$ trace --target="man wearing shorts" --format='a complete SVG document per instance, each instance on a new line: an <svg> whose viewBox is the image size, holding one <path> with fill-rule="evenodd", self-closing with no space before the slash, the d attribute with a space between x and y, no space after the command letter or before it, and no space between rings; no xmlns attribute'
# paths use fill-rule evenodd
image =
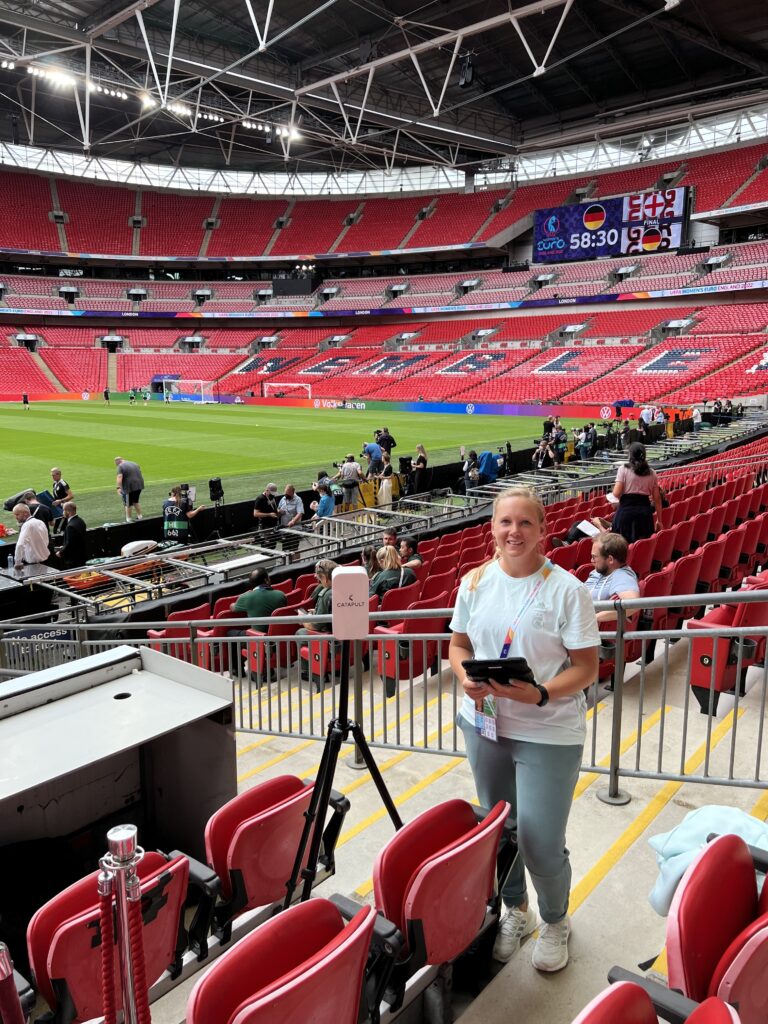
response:
<svg viewBox="0 0 768 1024"><path fill-rule="evenodd" d="M126 460L121 457L116 457L114 461L117 468L116 488L122 499L125 507L125 522L131 522L131 509L135 507L137 520L141 520L142 516L140 504L140 496L144 486L144 481L140 467L137 463Z"/></svg>

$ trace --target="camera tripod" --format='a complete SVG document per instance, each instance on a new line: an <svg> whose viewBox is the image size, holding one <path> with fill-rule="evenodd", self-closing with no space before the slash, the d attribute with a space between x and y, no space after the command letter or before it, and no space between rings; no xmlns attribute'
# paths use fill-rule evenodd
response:
<svg viewBox="0 0 768 1024"><path fill-rule="evenodd" d="M205 540L217 539L221 539L223 530L225 525L224 518L224 498L214 500L213 514L214 516L214 525L212 530Z"/></svg>
<svg viewBox="0 0 768 1024"><path fill-rule="evenodd" d="M352 735L395 829L400 829L403 824L371 752L360 724L348 718L349 694L349 672L350 640L342 640L341 645L341 665L339 687L338 716L329 722L324 748L313 791L305 816L305 820L290 878L286 884L286 894L283 909L289 908L300 878L304 880L301 896L302 903L310 898L313 883L317 873L317 866L334 777L342 744ZM306 865L302 870L302 864L309 843L309 852Z"/></svg>

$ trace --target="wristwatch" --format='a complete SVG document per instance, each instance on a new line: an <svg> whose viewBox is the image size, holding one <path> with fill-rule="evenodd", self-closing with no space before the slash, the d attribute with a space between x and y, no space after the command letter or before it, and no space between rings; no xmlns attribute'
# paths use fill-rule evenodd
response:
<svg viewBox="0 0 768 1024"><path fill-rule="evenodd" d="M544 685L536 684L536 688L540 694L540 699L535 706L540 707L540 708L546 706L549 701L549 693L547 689Z"/></svg>

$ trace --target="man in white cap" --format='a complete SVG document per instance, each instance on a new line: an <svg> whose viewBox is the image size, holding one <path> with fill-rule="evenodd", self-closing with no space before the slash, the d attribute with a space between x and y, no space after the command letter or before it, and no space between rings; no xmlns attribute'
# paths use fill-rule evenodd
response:
<svg viewBox="0 0 768 1024"><path fill-rule="evenodd" d="M257 523L257 530L261 533L276 527L279 517L277 496L278 488L275 482L270 482L256 500L254 506L253 515Z"/></svg>

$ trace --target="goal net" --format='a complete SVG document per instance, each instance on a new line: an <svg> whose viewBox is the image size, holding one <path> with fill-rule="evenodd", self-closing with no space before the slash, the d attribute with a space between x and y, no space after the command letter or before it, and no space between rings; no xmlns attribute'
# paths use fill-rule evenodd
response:
<svg viewBox="0 0 768 1024"><path fill-rule="evenodd" d="M163 398L168 401L176 401L213 404L216 400L213 391L213 386L210 381L192 380L175 380L163 379Z"/></svg>
<svg viewBox="0 0 768 1024"><path fill-rule="evenodd" d="M278 382L265 382L263 385L263 397L281 397L294 396L298 391L306 395L307 398L312 398L312 387L310 383Z"/></svg>

